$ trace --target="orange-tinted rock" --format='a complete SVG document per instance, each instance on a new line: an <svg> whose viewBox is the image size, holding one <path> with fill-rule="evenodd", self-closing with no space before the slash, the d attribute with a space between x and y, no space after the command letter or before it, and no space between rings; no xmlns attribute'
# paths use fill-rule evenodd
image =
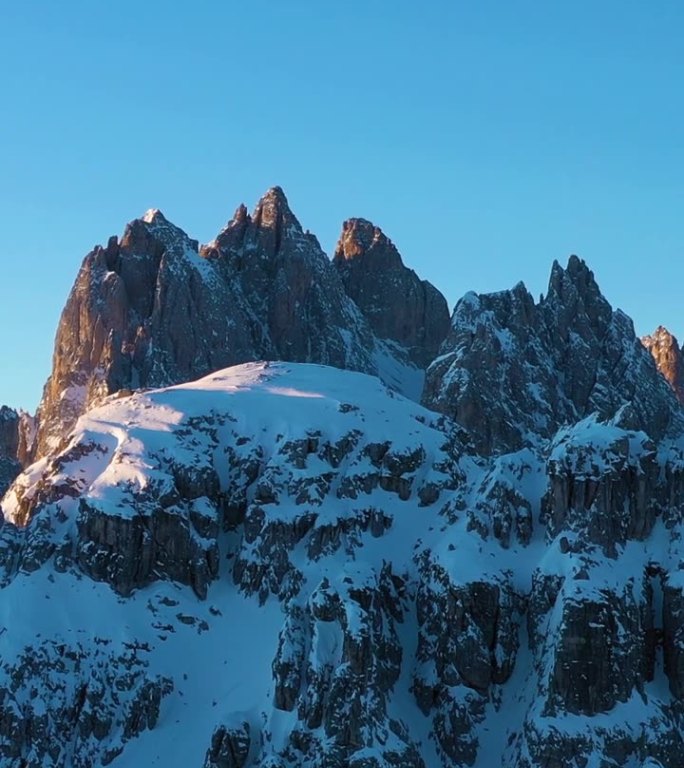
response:
<svg viewBox="0 0 684 768"><path fill-rule="evenodd" d="M354 218L344 222L343 228L335 253L333 262L348 294L360 308L375 333L382 338L397 342L408 349L413 360L420 366L427 366L436 356L449 328L449 314L446 299L429 281L421 280L415 272L405 266L397 249L381 229L365 219Z"/></svg>
<svg viewBox="0 0 684 768"><path fill-rule="evenodd" d="M652 335L644 336L641 340L644 345L651 353L656 363L657 368L661 372L672 388L680 403L684 403L684 356L677 340L665 327L659 326Z"/></svg>

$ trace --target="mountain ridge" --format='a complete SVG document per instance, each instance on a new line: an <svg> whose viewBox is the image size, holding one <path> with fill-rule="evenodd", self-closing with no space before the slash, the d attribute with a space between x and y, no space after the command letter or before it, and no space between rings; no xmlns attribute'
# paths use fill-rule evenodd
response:
<svg viewBox="0 0 684 768"><path fill-rule="evenodd" d="M332 262L294 216L281 189L273 187L250 213L242 205L213 242L201 247L154 208L86 256L57 332L54 367L36 423L9 409L0 410L0 461L37 446L3 497L0 531L0 762L31 768L180 764L219 768L537 768L624 765L630 768L679 768L684 747L684 415L675 391L679 344L664 328L642 343L627 315L609 305L587 264L576 256L552 265L547 292L536 303L523 283L498 293L464 295L449 318L445 300L411 270L382 230L364 219L347 219Z"/></svg>
<svg viewBox="0 0 684 768"><path fill-rule="evenodd" d="M261 359L278 359L319 362L378 374L397 388L419 397L422 373L409 354L395 339L386 339L374 334L356 304L352 301L315 237L302 229L281 188L273 187L259 200L251 216L243 204L213 242L202 247L155 208L128 224L121 239L112 236L105 247L98 246L86 256L61 317L57 332L52 370L37 413L37 436L31 458L37 458L57 446L81 412L107 394L124 389L180 383L232 364ZM446 304L435 310L445 314Z"/></svg>

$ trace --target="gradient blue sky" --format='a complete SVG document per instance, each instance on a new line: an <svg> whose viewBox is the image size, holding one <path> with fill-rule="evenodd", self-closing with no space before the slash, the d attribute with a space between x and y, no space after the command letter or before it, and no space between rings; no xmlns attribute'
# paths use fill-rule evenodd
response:
<svg viewBox="0 0 684 768"><path fill-rule="evenodd" d="M608 300L630 313L640 334L662 323L684 338L682 303L684 223L683 3L674 1L586 0L571 3L426 1L268 2L45 1L0 2L0 361L0 402L34 410L49 369L58 316L85 252L152 206L201 241L211 240L242 200L251 208L266 188L280 183L297 215L331 253L345 217L364 216L382 227L398 246L406 263L443 290L451 306L466 290L489 291L510 287L521 278L536 295L545 289L552 261L576 252L591 265Z"/></svg>

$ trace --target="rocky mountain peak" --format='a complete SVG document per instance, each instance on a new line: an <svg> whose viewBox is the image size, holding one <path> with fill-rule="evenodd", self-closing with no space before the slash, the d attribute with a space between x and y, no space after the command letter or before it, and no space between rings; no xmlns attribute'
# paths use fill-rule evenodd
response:
<svg viewBox="0 0 684 768"><path fill-rule="evenodd" d="M439 357L427 370L424 403L450 415L470 430L480 451L487 453L499 450L513 450L539 438L549 438L563 423L572 423L597 411L601 418L611 418L627 404L634 426L657 438L683 422L680 409L636 335L631 321L622 311L614 310L603 296L590 269L580 258L571 256L565 269L554 261L547 294L537 305L522 284L509 291L483 295L469 294L456 305L450 330Z"/></svg>
<svg viewBox="0 0 684 768"><path fill-rule="evenodd" d="M282 251L293 247L299 250L306 250L306 241L310 240L318 244L313 235L305 235L299 221L292 211L281 187L275 185L263 195L256 205L251 215L248 214L246 206L241 204L231 220L214 241L202 251L205 256L215 257L221 252L225 254L238 251L247 252L255 252L263 258L271 259Z"/></svg>
<svg viewBox="0 0 684 768"><path fill-rule="evenodd" d="M240 204L236 210L231 221L236 224L248 221L250 218L248 210L244 203L240 203Z"/></svg>
<svg viewBox="0 0 684 768"><path fill-rule="evenodd" d="M449 323L448 307L442 294L430 283L419 278L414 271L405 266L397 249L381 229L366 219L353 218L345 221L334 255L333 264L341 278L347 293L361 310L376 334L382 338L398 343L409 349L412 358L417 365L424 367L434 358L447 332Z"/></svg>
<svg viewBox="0 0 684 768"><path fill-rule="evenodd" d="M603 296L592 272L583 260L572 254L565 270L555 260L552 269L547 294L544 301L548 317L554 316L556 329L565 336L571 329L580 333L583 337L592 332L600 335L604 333L612 314L612 308Z"/></svg>
<svg viewBox="0 0 684 768"><path fill-rule="evenodd" d="M113 237L86 256L61 318L56 339L53 367L39 410L37 457L55 449L85 410L118 390L162 386L191 380L227 366L260 359L312 362L378 374L398 389L418 398L423 378L403 348L389 347L376 337L360 311L347 294L339 276L313 235L304 232L280 187L273 187L259 200L251 216L243 204L214 241L200 250L197 242L155 208L127 225L121 238Z"/></svg>
<svg viewBox="0 0 684 768"><path fill-rule="evenodd" d="M669 383L680 403L684 403L684 355L677 339L668 329L661 325L650 335L645 336L640 340L653 357L658 369Z"/></svg>
<svg viewBox="0 0 684 768"><path fill-rule="evenodd" d="M282 240L283 231L292 228L297 232L301 232L301 226L291 210L286 197L282 189L277 186L269 189L266 193L258 202L252 216L253 223L257 230L272 230L278 243Z"/></svg>
<svg viewBox="0 0 684 768"><path fill-rule="evenodd" d="M359 259L376 262L371 268L378 269L382 268L393 269L404 267L400 254L392 242L381 229L368 220L361 218L353 218L344 221L342 232L335 251L334 260L348 261L354 259Z"/></svg>
<svg viewBox="0 0 684 768"><path fill-rule="evenodd" d="M158 209L154 208L151 208L146 211L142 218L142 221L149 224L153 224L167 221L162 212Z"/></svg>

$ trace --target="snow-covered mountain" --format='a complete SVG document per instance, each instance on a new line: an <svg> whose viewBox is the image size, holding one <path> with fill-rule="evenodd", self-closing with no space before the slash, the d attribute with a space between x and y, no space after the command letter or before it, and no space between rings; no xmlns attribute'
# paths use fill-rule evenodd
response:
<svg viewBox="0 0 684 768"><path fill-rule="evenodd" d="M650 755L674 767L681 753L682 632L681 521L684 457L681 441L652 442L646 434L592 416L562 430L545 445L485 460L473 452L467 433L450 421L392 392L371 376L315 365L258 363L230 368L193 383L121 397L115 395L80 419L66 448L23 473L3 501L0 659L0 700L4 701L0 754L28 765L90 765L333 766L567 765L566 756L621 755L636 765Z"/></svg>
<svg viewBox="0 0 684 768"><path fill-rule="evenodd" d="M464 296L449 322L442 297L407 268L383 231L360 219L346 221L333 263L295 219L281 190L273 188L250 216L242 206L215 241L201 248L154 210L86 258L63 315L38 424L8 409L0 410L0 460L37 449L38 460L21 472L3 498L0 537L0 767L191 766L210 768L590 768L680 768L684 751L684 418L673 379L661 373L675 342L640 343L626 314L609 306L587 265L576 257L553 266L547 294L537 304L522 284L498 294ZM427 362L423 406L415 402Z"/></svg>

